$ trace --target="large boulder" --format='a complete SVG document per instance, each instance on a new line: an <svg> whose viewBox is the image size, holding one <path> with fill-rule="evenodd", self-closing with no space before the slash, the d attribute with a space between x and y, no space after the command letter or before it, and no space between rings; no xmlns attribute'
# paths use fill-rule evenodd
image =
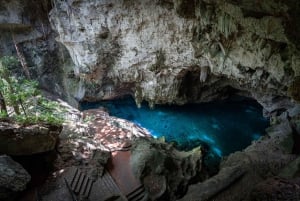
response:
<svg viewBox="0 0 300 201"><path fill-rule="evenodd" d="M17 155L30 155L49 151L54 150L57 143L58 137L60 132L62 128L59 126L42 125L38 125L22 126L5 122L0 122L0 154Z"/></svg>
<svg viewBox="0 0 300 201"><path fill-rule="evenodd" d="M188 152L181 152L175 149L172 145L152 139L146 138L139 138L134 141L131 151L131 166L134 174L144 184L147 196L152 200L174 200L179 197L185 192L190 181L198 176L203 172L202 165L202 153L200 147Z"/></svg>
<svg viewBox="0 0 300 201"><path fill-rule="evenodd" d="M11 159L9 156L5 155L1 155L0 158L0 200L7 200L12 199L16 193L25 190L27 184L30 180L31 178L30 176L24 168L19 164Z"/></svg>

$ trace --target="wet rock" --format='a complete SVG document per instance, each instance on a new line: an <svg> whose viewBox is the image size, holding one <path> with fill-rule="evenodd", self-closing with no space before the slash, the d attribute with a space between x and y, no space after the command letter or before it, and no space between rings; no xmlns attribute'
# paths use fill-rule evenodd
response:
<svg viewBox="0 0 300 201"><path fill-rule="evenodd" d="M192 185L189 189L187 193L187 196L183 196L185 197L179 200L182 201L188 201L193 200L197 197L197 200L207 200L226 188L245 174L246 170L243 167L239 166L235 166L231 167L226 167L222 169L221 170L217 175L212 177L205 181L195 185Z"/></svg>
<svg viewBox="0 0 300 201"><path fill-rule="evenodd" d="M25 190L26 186L30 180L31 178L30 176L24 168L19 164L11 159L9 156L5 155L1 155L0 158L0 200L13 200L13 198L16 194L17 193L22 191Z"/></svg>
<svg viewBox="0 0 300 201"><path fill-rule="evenodd" d="M251 201L267 201L265 200L272 201L284 200L287 201L293 201L300 200L300 179L299 177L294 179L285 179L277 177L273 177L275 178L270 178L256 185L252 192L251 193Z"/></svg>
<svg viewBox="0 0 300 201"><path fill-rule="evenodd" d="M181 200L216 200L221 201L244 200L250 200L250 193L255 185L269 178L279 174L284 167L296 158L296 156L292 154L292 129L289 122L287 120L279 124L275 125L267 129L267 135L260 138L259 140L252 142L252 144L244 150L230 154L229 156L224 158L220 165L220 172L213 177L201 183L189 186L190 189L186 195ZM222 181L218 181L220 177Z"/></svg>
<svg viewBox="0 0 300 201"><path fill-rule="evenodd" d="M173 200L180 196L185 192L190 181L201 174L202 153L199 147L189 152L182 152L178 151L171 145L151 139L138 139L133 142L133 146L131 150L131 161L130 161L133 172L138 179L144 184L147 195L152 200L164 199L167 200Z"/></svg>
<svg viewBox="0 0 300 201"><path fill-rule="evenodd" d="M47 125L41 125L35 124L37 125L22 126L5 122L0 122L0 153L4 154L15 155L28 155L45 152L49 151L54 150L57 143L58 137L61 131L61 126Z"/></svg>

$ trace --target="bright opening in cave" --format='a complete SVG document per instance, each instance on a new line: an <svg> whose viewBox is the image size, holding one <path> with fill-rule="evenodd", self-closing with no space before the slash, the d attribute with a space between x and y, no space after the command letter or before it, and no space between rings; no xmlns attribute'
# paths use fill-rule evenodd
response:
<svg viewBox="0 0 300 201"><path fill-rule="evenodd" d="M164 136L167 142L174 142L179 150L189 150L197 146L202 145L208 152L211 157L222 157L243 149L250 145L252 140L257 140L260 136L264 135L265 129L269 124L268 120L262 116L262 108L255 100L231 100L198 104L189 104L181 106L174 106L160 105L151 110L146 103L142 104L141 108L137 108L134 100L129 97L117 100L107 101L92 103L85 102L80 105L82 110L97 108L101 106L109 110L110 115L129 120L147 129L152 133L153 137L160 137Z"/></svg>

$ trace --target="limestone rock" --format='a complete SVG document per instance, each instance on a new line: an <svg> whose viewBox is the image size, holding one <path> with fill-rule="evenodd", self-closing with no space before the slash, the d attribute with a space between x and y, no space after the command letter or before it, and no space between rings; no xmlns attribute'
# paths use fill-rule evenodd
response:
<svg viewBox="0 0 300 201"><path fill-rule="evenodd" d="M189 189L186 196L183 196L185 197L179 200L181 201L185 201L194 200L195 198L200 201L209 199L213 196L226 188L241 177L247 171L240 166L234 166L232 167L228 167L221 169L221 170L217 175L212 177L205 181L195 185L192 185Z"/></svg>
<svg viewBox="0 0 300 201"><path fill-rule="evenodd" d="M26 126L22 126L4 122L0 122L0 153L4 154L15 155L28 155L45 152L49 151L54 150L61 130L60 126L35 125Z"/></svg>
<svg viewBox="0 0 300 201"><path fill-rule="evenodd" d="M196 148L189 152L179 152L172 146L156 140L146 139L141 138L134 141L131 151L131 164L132 170L136 177L139 178L144 185L149 198L153 200L163 199L163 196L168 196L167 200L173 200L181 195L185 192L190 181L201 174L202 168L201 169L202 161L202 154L200 148Z"/></svg>
<svg viewBox="0 0 300 201"><path fill-rule="evenodd" d="M24 168L19 164L11 159L9 156L5 155L1 155L0 158L0 200L8 200L15 196L15 193L25 190L27 184L30 180L31 178L30 176Z"/></svg>
<svg viewBox="0 0 300 201"><path fill-rule="evenodd" d="M294 179L284 179L276 177L274 177L260 183L256 185L252 192L251 193L251 200L254 201L262 201L269 200L267 201L287 200L300 200L300 179L299 177Z"/></svg>
<svg viewBox="0 0 300 201"><path fill-rule="evenodd" d="M296 158L292 153L292 149L289 142L287 147L285 142L288 137L289 140L292 133L292 129L288 121L286 121L271 127L267 130L267 135L254 142L243 151L232 153L228 157L224 158L220 165L220 170L218 174L207 180L202 183L191 185L187 194L181 200L202 200L200 201L209 200L228 201L237 200L250 200L250 193L254 187L254 186L268 178L279 174L283 167L284 167Z"/></svg>
<svg viewBox="0 0 300 201"><path fill-rule="evenodd" d="M80 85L77 78L72 77L73 67L74 65L70 57L68 52L64 46L55 41L56 34L51 28L48 18L48 14L52 6L50 0L43 0L37 1L33 0L29 0L25 2L21 2L18 0L1 0L0 15L0 28L1 32L0 41L0 49L1 55L16 56L16 46L20 54L24 57L23 60L27 65L31 78L38 81L40 85L43 89L58 95L66 100L74 106L77 105L75 98L79 97ZM23 76L24 74L22 66L21 65L16 68L11 70L12 75Z"/></svg>
<svg viewBox="0 0 300 201"><path fill-rule="evenodd" d="M300 176L300 157L298 157L298 158L289 163L280 173L278 176L282 178L288 179L292 179Z"/></svg>
<svg viewBox="0 0 300 201"><path fill-rule="evenodd" d="M105 0L79 1L68 0L66 1L54 1L55 5L50 14L51 25L58 34L57 41L61 42L68 50L75 65L73 70L75 75L82 80L80 99L95 100L114 98L127 94L134 95L138 105L143 100L148 101L150 105L168 103L179 103L208 101L224 97L220 92L232 88L239 92L246 92L255 97L260 101L264 100L260 94L268 93L270 97L279 96L286 97L289 84L293 77L298 75L299 51L294 43L294 38L290 37L288 29L285 25L294 20L297 7L292 6L292 0L284 2L271 0L258 2L259 6L248 1L198 1L172 0L156 1L146 0L142 3L134 1L109 1ZM189 90L195 92L194 97L184 92ZM185 80L189 80L191 84L187 85ZM206 73L209 67L209 77Z"/></svg>

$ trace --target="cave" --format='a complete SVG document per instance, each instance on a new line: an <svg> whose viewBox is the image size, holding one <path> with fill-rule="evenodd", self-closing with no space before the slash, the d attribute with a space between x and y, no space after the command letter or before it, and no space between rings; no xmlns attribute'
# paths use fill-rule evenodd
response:
<svg viewBox="0 0 300 201"><path fill-rule="evenodd" d="M232 201L299 200L300 172L300 44L298 35L300 3L296 0L239 1L235 0L210 1L206 0L145 0L141 1L121 0L39 0L2 0L0 7L0 111L0 200L19 201L75 201L188 201L192 200L211 201Z"/></svg>

